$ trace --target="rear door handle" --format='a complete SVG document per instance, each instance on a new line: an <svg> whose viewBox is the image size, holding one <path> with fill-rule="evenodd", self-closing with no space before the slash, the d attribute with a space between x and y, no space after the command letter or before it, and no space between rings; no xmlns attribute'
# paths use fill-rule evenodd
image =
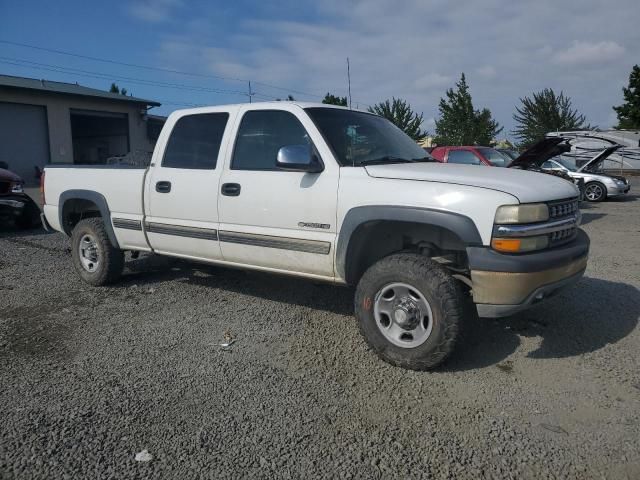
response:
<svg viewBox="0 0 640 480"><path fill-rule="evenodd" d="M171 190L171 182L167 181L158 181L156 184L155 188L158 193L169 193Z"/></svg>
<svg viewBox="0 0 640 480"><path fill-rule="evenodd" d="M227 196L239 196L240 194L241 188L240 184L234 183L226 183L222 185L221 190L221 194Z"/></svg>

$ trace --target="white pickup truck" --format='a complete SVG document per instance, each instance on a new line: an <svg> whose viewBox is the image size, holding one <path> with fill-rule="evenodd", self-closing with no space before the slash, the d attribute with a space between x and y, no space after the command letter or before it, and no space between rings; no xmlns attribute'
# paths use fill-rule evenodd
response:
<svg viewBox="0 0 640 480"><path fill-rule="evenodd" d="M162 131L148 169L104 166L49 166L44 170L44 225L71 236L73 262L81 278L95 286L117 281L123 270L125 251L154 253L221 265L267 271L356 286L355 311L363 337L380 357L394 365L421 370L434 368L452 351L470 298L481 317L506 317L545 298L563 286L577 281L585 271L590 240L579 227L578 189L566 180L534 172L437 163L391 122L369 113L319 104L276 102L190 109L171 113Z"/></svg>

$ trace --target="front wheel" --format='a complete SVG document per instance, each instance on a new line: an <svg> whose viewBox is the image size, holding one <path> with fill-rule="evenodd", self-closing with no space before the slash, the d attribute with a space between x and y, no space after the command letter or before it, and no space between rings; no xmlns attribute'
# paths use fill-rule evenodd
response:
<svg viewBox="0 0 640 480"><path fill-rule="evenodd" d="M110 241L103 222L101 218L89 218L79 222L75 227L72 234L72 256L75 269L84 281L95 286L107 285L114 282L121 276L124 266L124 252L114 247Z"/></svg>
<svg viewBox="0 0 640 480"><path fill-rule="evenodd" d="M452 351L462 322L465 298L460 286L443 267L426 257L416 254L395 254L381 260L368 269L359 282L356 293L355 308L361 333L369 345L380 358L393 365L414 370L429 370L441 364Z"/></svg>
<svg viewBox="0 0 640 480"><path fill-rule="evenodd" d="M603 201L606 197L606 187L602 184L598 182L588 182L585 187L585 196L588 201L593 202L599 202Z"/></svg>

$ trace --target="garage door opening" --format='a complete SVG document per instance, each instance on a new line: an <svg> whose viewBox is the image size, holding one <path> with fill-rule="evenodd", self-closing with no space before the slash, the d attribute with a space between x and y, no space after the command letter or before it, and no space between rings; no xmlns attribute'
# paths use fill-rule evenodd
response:
<svg viewBox="0 0 640 480"><path fill-rule="evenodd" d="M38 185L39 179L39 173L49 161L49 140L46 108L42 106L0 102L0 160L8 165L9 169L20 176L29 187Z"/></svg>
<svg viewBox="0 0 640 480"><path fill-rule="evenodd" d="M73 158L75 164L106 164L108 158L116 156L125 155L129 152L129 134L128 117L126 113L117 113L81 110L71 109L71 124L73 147Z"/></svg>

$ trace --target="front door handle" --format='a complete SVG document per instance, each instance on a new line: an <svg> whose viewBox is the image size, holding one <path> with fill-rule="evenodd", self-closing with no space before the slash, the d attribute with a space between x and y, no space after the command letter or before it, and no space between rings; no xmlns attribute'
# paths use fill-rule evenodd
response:
<svg viewBox="0 0 640 480"><path fill-rule="evenodd" d="M222 185L221 190L221 194L227 196L239 196L240 194L241 188L240 184L234 183L226 183Z"/></svg>
<svg viewBox="0 0 640 480"><path fill-rule="evenodd" d="M169 193L171 190L171 182L167 181L158 181L156 184L155 188L158 193Z"/></svg>

